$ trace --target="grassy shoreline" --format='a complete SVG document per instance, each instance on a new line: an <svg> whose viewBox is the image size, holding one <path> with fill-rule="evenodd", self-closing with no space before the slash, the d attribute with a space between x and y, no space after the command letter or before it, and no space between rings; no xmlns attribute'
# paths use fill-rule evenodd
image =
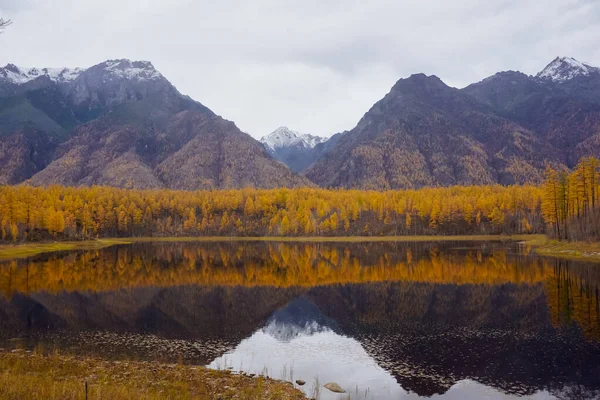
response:
<svg viewBox="0 0 600 400"><path fill-rule="evenodd" d="M91 240L77 241L29 243L10 244L0 245L0 260L31 257L38 254L62 251L81 250L97 250L114 245L141 242L213 242L236 241L293 242L313 242L318 243L351 242L359 243L372 242L412 242L445 241L515 241L538 242L546 237L542 235L462 235L458 236L353 236L345 237L341 236L335 237L222 237L218 236L206 237L142 237L120 238L104 238Z"/></svg>
<svg viewBox="0 0 600 400"><path fill-rule="evenodd" d="M545 256L549 256L563 259L585 261L596 262L600 262L600 243L596 242L566 242L550 239L545 236L541 236L522 242L522 244L531 246L536 253Z"/></svg>
<svg viewBox="0 0 600 400"><path fill-rule="evenodd" d="M118 239L99 239L95 240L76 241L54 242L25 243L9 244L0 245L0 260L7 259L24 258L39 254L75 250L96 250L118 244L128 244L133 242L128 240Z"/></svg>
<svg viewBox="0 0 600 400"><path fill-rule="evenodd" d="M10 352L0 351L0 400L17 399L107 399L123 400L132 398L153 400L164 399L230 399L301 400L306 398L302 392L294 388L292 384L263 377L253 377L243 374L234 374L227 371L212 370L199 366L138 361L109 361L98 358L67 355L55 353L47 355L19 350L14 350ZM86 398L86 382L88 393Z"/></svg>

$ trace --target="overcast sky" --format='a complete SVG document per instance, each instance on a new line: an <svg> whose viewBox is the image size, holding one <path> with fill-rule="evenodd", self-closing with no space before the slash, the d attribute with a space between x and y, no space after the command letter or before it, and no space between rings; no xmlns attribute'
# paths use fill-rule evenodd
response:
<svg viewBox="0 0 600 400"><path fill-rule="evenodd" d="M462 87L499 71L511 69L534 75L557 55L567 55L600 66L600 0L358 0L65 0L0 0L0 17L12 19L14 23L0 37L0 64L12 63L22 66L52 67L73 66L87 67L107 59L122 58L151 61L181 92L194 98L257 138L281 126L325 136L352 128L372 104L384 96L398 79L420 72L437 75L450 86Z"/></svg>

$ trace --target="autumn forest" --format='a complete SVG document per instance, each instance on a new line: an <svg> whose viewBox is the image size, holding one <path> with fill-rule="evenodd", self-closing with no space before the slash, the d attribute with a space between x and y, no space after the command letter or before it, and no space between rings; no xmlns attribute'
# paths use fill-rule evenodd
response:
<svg viewBox="0 0 600 400"><path fill-rule="evenodd" d="M599 201L599 162L595 158L582 159L574 172L558 172L548 167L545 182L540 186L462 186L379 192L371 191L314 189L310 188L261 190L251 189L208 191L128 190L105 187L50 187L0 186L0 238L7 242L86 239L101 237L164 236L362 236L550 233L559 238L578 239L598 238L600 222Z"/></svg>

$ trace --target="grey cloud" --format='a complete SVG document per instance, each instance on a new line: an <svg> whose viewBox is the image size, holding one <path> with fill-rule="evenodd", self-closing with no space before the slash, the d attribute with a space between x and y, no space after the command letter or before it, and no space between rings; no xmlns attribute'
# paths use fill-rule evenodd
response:
<svg viewBox="0 0 600 400"><path fill-rule="evenodd" d="M461 87L502 70L513 69L534 75L557 55L569 55L600 66L600 48L596 45L600 32L600 4L594 0L500 0L484 2L477 0L420 1L380 0L361 1L353 0L227 0L220 1L163 0L0 0L0 15L16 22L0 38L0 63L43 66L88 66L108 58L149 59L183 92L195 98L258 138L284 123L294 129L326 135L352 128L371 105L385 94L398 79L419 72L437 75L449 85Z"/></svg>
<svg viewBox="0 0 600 400"><path fill-rule="evenodd" d="M25 9L31 7L33 4L33 0L0 0L0 10L10 12L14 12L21 9Z"/></svg>

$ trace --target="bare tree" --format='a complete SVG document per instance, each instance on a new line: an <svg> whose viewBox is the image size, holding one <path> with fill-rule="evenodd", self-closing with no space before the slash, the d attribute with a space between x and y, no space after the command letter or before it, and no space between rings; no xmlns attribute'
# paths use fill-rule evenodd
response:
<svg viewBox="0 0 600 400"><path fill-rule="evenodd" d="M11 24L12 24L12 21L10 20L5 20L2 18L0 18L0 32L1 34L4 29L5 28Z"/></svg>

